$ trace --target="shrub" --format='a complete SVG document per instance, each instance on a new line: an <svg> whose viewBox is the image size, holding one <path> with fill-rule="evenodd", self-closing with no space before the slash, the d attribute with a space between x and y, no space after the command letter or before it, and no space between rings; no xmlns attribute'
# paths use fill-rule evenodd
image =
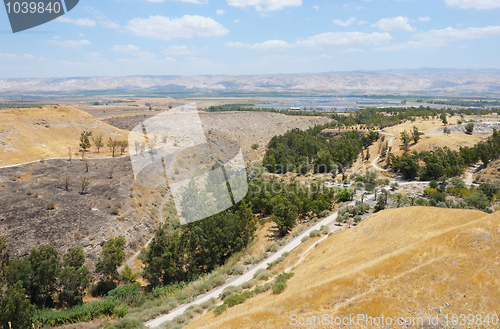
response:
<svg viewBox="0 0 500 329"><path fill-rule="evenodd" d="M110 281L99 281L96 286L94 284L89 287L89 291L91 295L91 296L96 297L104 296L105 295L110 291L116 288L117 286L116 282Z"/></svg>
<svg viewBox="0 0 500 329"><path fill-rule="evenodd" d="M301 242L305 242L311 237L309 236L304 236L301 240Z"/></svg>
<svg viewBox="0 0 500 329"><path fill-rule="evenodd" d="M252 257L245 259L243 263L246 265L248 265L256 263L256 259L255 257Z"/></svg>
<svg viewBox="0 0 500 329"><path fill-rule="evenodd" d="M259 148L259 144L255 143L251 145L251 148L255 150Z"/></svg>
<svg viewBox="0 0 500 329"><path fill-rule="evenodd" d="M330 228L329 230L328 226L324 225L320 227L322 228L320 229L322 234L326 235L327 234L330 232Z"/></svg>
<svg viewBox="0 0 500 329"><path fill-rule="evenodd" d="M242 290L242 288L237 286L228 286L222 291L221 295L221 299L223 300L230 296L234 293Z"/></svg>
<svg viewBox="0 0 500 329"><path fill-rule="evenodd" d="M217 316L224 312L227 308L227 305L225 304L224 304L217 306L214 310L214 314Z"/></svg>
<svg viewBox="0 0 500 329"><path fill-rule="evenodd" d="M282 292L287 286L286 281L294 275L294 273L280 273L276 278L272 286L273 292L273 294L278 294Z"/></svg>
<svg viewBox="0 0 500 329"><path fill-rule="evenodd" d="M211 299L204 302L200 304L200 307L204 309L206 309L210 307L210 306L215 304L218 301L214 298L211 298Z"/></svg>
<svg viewBox="0 0 500 329"><path fill-rule="evenodd" d="M317 230L312 230L314 231L311 231L309 235L311 238L316 237L321 235L321 231Z"/></svg>
<svg viewBox="0 0 500 329"><path fill-rule="evenodd" d="M257 280L255 279L251 279L253 280L250 280L246 282L241 285L243 289L248 289L254 287L257 282Z"/></svg>
<svg viewBox="0 0 500 329"><path fill-rule="evenodd" d="M246 291L242 293L237 295L233 295L225 299L224 302L228 307L232 307L239 304L243 303L246 299L253 296L255 292L251 291Z"/></svg>
<svg viewBox="0 0 500 329"><path fill-rule="evenodd" d="M116 315L124 313L124 307L116 307L121 304L114 298L106 298L98 301L94 301L81 305L59 311L47 310L49 309L41 310L36 310L33 314L33 323L37 325L51 327L74 323L91 321L100 317Z"/></svg>
<svg viewBox="0 0 500 329"><path fill-rule="evenodd" d="M54 210L56 208L56 204L52 201L51 201L47 203L46 208L48 210Z"/></svg>
<svg viewBox="0 0 500 329"><path fill-rule="evenodd" d="M241 275L245 271L246 267L242 265L235 265L228 269L227 274L230 275Z"/></svg>
<svg viewBox="0 0 500 329"><path fill-rule="evenodd" d="M318 215L321 217L325 217L329 216L331 211L329 210L324 210Z"/></svg>
<svg viewBox="0 0 500 329"><path fill-rule="evenodd" d="M145 295L142 291L139 283L132 283L134 284L123 285L116 288L108 292L108 296L116 298L118 301L131 307L138 307L144 303L146 299Z"/></svg>
<svg viewBox="0 0 500 329"><path fill-rule="evenodd" d="M114 323L105 325L102 329L146 329L146 327L140 321L136 320L127 319L123 319Z"/></svg>
<svg viewBox="0 0 500 329"><path fill-rule="evenodd" d="M270 276L271 275L269 271L265 269L260 269L254 274L253 278L259 281L263 280L267 280Z"/></svg>
<svg viewBox="0 0 500 329"><path fill-rule="evenodd" d="M279 245L275 243L271 244L267 246L266 245L265 251L268 252L275 252L279 249Z"/></svg>

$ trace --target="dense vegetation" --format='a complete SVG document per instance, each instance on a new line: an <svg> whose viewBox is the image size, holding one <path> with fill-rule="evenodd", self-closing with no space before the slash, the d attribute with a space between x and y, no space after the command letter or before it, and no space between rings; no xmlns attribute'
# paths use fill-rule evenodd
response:
<svg viewBox="0 0 500 329"><path fill-rule="evenodd" d="M143 272L143 276L152 286L166 285L174 283L193 280L202 274L210 272L216 267L225 263L230 256L246 247L252 239L256 230L257 214L264 217L268 217L277 224L280 236L286 235L296 224L297 218L312 218L330 212L335 195L333 189L324 188L319 184L308 187L302 186L296 182L286 183L275 181L266 181L257 177L249 185L249 191L244 200L232 208L213 216L197 221L176 229L170 224L159 227L149 249L143 252L142 259L146 266Z"/></svg>
<svg viewBox="0 0 500 329"><path fill-rule="evenodd" d="M338 140L321 135L320 132L325 129L331 127L331 125L319 125L304 131L295 128L280 136L273 137L269 143L263 162L264 167L270 172L277 173L296 172L300 174L305 174L309 172L312 166L314 173L329 173L337 167L346 168L353 163L363 149L368 147L379 138L379 133L372 131L364 137L359 131L352 131L341 134Z"/></svg>
<svg viewBox="0 0 500 329"><path fill-rule="evenodd" d="M143 253L143 260L146 265L142 275L154 286L165 285L178 282L195 280L200 274L211 272L216 266L222 265L230 256L246 247L252 238L256 229L255 219L250 206L243 202L231 209L210 217L184 226L178 230L173 229L170 225L164 225L159 227L149 249Z"/></svg>
<svg viewBox="0 0 500 329"><path fill-rule="evenodd" d="M391 152L389 155L392 168L406 178L412 180L418 177L423 180L438 179L442 177L448 178L461 175L466 168L480 160L486 165L492 160L497 159L500 155L500 133L494 130L493 134L488 140L480 142L473 147L461 147L459 151L451 151L448 147L440 148L436 148L432 151L405 153L400 156L395 156Z"/></svg>
<svg viewBox="0 0 500 329"><path fill-rule="evenodd" d="M25 258L18 258L10 259L10 252L4 238L0 236L0 327L8 328L8 322L12 323L12 328L31 328L32 323L43 325L56 325L91 320L96 317L115 314L119 315L124 313L123 307L120 302L114 299L108 299L81 306L84 293L92 279L89 269L84 265L85 257L82 249L77 247L69 249L61 259L56 249L49 245L43 245L38 249L33 247L29 255ZM121 236L107 241L96 265L97 274L101 274L101 280L97 286L91 286L91 292L95 292L99 295L104 295L110 290L116 287L116 282L119 278L117 269L124 259L124 241ZM54 307L67 308L57 312L47 310Z"/></svg>

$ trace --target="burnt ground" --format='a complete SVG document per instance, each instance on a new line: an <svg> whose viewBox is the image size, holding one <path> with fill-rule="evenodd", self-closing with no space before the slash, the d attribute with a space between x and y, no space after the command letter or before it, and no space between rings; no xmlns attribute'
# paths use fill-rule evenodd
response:
<svg viewBox="0 0 500 329"><path fill-rule="evenodd" d="M57 248L61 255L70 248L76 246L82 247L86 255L88 264L93 267L105 241L110 238L121 235L125 238L127 258L139 250L147 242L158 223L158 209L166 192L155 188L141 187L135 183L129 157L119 158L89 159L89 176L91 181L88 193L80 193L81 177L87 174L85 163L80 159L67 160L61 159L46 160L18 166L0 168L0 235L6 236L13 257L27 256L33 246L38 247L44 244L50 244ZM260 112L222 112L220 113L202 113L201 118L206 134L209 138L235 141L242 147L245 159L257 160L261 159L266 145L273 136L281 134L293 128L306 129L316 124L325 123L330 120L324 118L304 117L289 117L281 114ZM104 121L117 127L129 130L151 116L147 115L108 118ZM70 190L66 191L60 179L68 174L72 179ZM167 210L169 219L175 216L175 208ZM108 178L110 166L114 166L113 178ZM259 144L258 149L252 148L253 144ZM54 209L50 209L49 203L54 203Z"/></svg>
<svg viewBox="0 0 500 329"><path fill-rule="evenodd" d="M211 139L227 140L237 142L242 148L245 159L258 161L262 159L266 147L273 136L283 134L287 131L295 128L306 129L318 124L324 124L332 120L325 117L309 117L287 116L283 114L266 112L248 111L231 112L200 112L200 117L206 136ZM151 115L139 115L135 116L130 116L114 117L103 120L104 122L124 130L130 130L146 119L151 118Z"/></svg>
<svg viewBox="0 0 500 329"><path fill-rule="evenodd" d="M86 173L85 163L81 159L65 160L49 160L13 167L0 169L0 236L5 236L10 246L11 256L18 257L26 256L33 246L38 247L44 244L54 245L61 255L71 247L78 246L83 248L89 264L92 268L105 241L110 238L121 235L126 239L126 254L129 255L138 250L145 244L158 222L157 216L151 213L148 208L152 204L151 200L159 197L159 191L148 192L143 201L139 186L135 185L130 161L128 157L118 158L88 160L90 172ZM87 174L90 178L88 193L81 194L81 177ZM68 175L73 179L68 192L60 179ZM114 165L113 177L109 179L109 168ZM50 203L55 204L55 209L50 209Z"/></svg>

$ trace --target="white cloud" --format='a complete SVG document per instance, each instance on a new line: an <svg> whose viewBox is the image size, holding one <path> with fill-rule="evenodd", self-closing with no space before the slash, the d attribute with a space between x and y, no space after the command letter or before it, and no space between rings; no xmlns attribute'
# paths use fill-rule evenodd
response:
<svg viewBox="0 0 500 329"><path fill-rule="evenodd" d="M412 39L406 43L396 44L379 48L379 50L391 51L395 51L413 49L433 49L446 46L453 42L464 40L480 39L490 37L500 36L500 26L489 26L482 28L475 28L455 29L450 27L438 30L432 30L415 34Z"/></svg>
<svg viewBox="0 0 500 329"><path fill-rule="evenodd" d="M430 17L428 16L424 16L426 17L418 17L418 19L419 21L424 22L430 21Z"/></svg>
<svg viewBox="0 0 500 329"><path fill-rule="evenodd" d="M63 16L61 16L55 21L74 24L78 26L85 26L92 27L96 26L96 21L91 19L86 18L82 18L74 19Z"/></svg>
<svg viewBox="0 0 500 329"><path fill-rule="evenodd" d="M217 15L221 16L225 14L225 10L219 9L216 11Z"/></svg>
<svg viewBox="0 0 500 329"><path fill-rule="evenodd" d="M344 21L343 21L339 19L334 19L332 20L334 24L339 25L337 26L347 27L355 23L357 18L351 17L350 18Z"/></svg>
<svg viewBox="0 0 500 329"><path fill-rule="evenodd" d="M499 8L500 6L500 1L498 0L445 0L446 4L452 7L457 7L465 9L490 9Z"/></svg>
<svg viewBox="0 0 500 329"><path fill-rule="evenodd" d="M297 45L305 47L339 46L349 47L373 45L380 46L387 44L392 38L391 34L384 32L385 33L377 32L372 33L352 32L328 32L312 36L308 38L297 41Z"/></svg>
<svg viewBox="0 0 500 329"><path fill-rule="evenodd" d="M97 21L100 25L106 28L113 29L121 29L120 24L107 18L103 13L98 10L93 8L93 7L86 6L82 8L92 14Z"/></svg>
<svg viewBox="0 0 500 329"><path fill-rule="evenodd" d="M261 43L249 44L242 43L240 42L229 42L225 44L226 46L231 47L242 48L246 48L254 50L283 50L295 47L295 45L294 45L282 40L269 40Z"/></svg>
<svg viewBox="0 0 500 329"><path fill-rule="evenodd" d="M409 20L407 17L397 16L399 17L389 18L384 18L380 20L376 23L371 25L373 26L371 27L377 27L381 30L386 31L410 31L408 32L414 31L414 27L413 29L409 24Z"/></svg>
<svg viewBox="0 0 500 329"><path fill-rule="evenodd" d="M188 46L184 45L174 45L169 47L162 51L163 54L172 56L175 55L184 55L182 56L194 55L197 51L197 49L193 48L190 49Z"/></svg>
<svg viewBox="0 0 500 329"><path fill-rule="evenodd" d="M287 7L296 6L302 6L302 0L226 0L228 5L236 7L245 8L251 6L255 7L256 10L260 12L271 11L282 10Z"/></svg>
<svg viewBox="0 0 500 329"><path fill-rule="evenodd" d="M149 60L155 58L155 55L149 52L141 50L140 48L134 45L129 44L127 45L115 45L111 47L111 50L117 52L128 54L136 58L144 60Z"/></svg>
<svg viewBox="0 0 500 329"><path fill-rule="evenodd" d="M82 39L84 40L62 40L55 39L47 41L49 44L54 45L61 46L65 48L80 48L83 46L87 46L91 44L92 43L88 40Z"/></svg>
<svg viewBox="0 0 500 329"><path fill-rule="evenodd" d="M195 15L188 15L178 18L170 18L163 16L157 15L146 18L136 18L128 21L125 28L129 31L136 35L162 40L169 40L173 38L190 38L196 35L203 37L226 35L229 31L224 26L211 18Z"/></svg>
<svg viewBox="0 0 500 329"><path fill-rule="evenodd" d="M319 9L321 8L317 5L315 5L311 7L317 11L321 10Z"/></svg>

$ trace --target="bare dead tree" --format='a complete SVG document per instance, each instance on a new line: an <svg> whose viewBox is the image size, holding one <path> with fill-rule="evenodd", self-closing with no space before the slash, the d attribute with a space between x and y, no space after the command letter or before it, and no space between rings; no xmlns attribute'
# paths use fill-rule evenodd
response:
<svg viewBox="0 0 500 329"><path fill-rule="evenodd" d="M89 172L89 162L85 157L83 160L86 167L86 172Z"/></svg>
<svg viewBox="0 0 500 329"><path fill-rule="evenodd" d="M85 194L88 193L88 189L90 184L90 178L88 174L84 174L80 179L81 184L80 187L81 188L80 192L81 194Z"/></svg>
<svg viewBox="0 0 500 329"><path fill-rule="evenodd" d="M108 178L110 179L114 178L113 177L114 170L116 166L115 164L111 164L108 168Z"/></svg>
<svg viewBox="0 0 500 329"><path fill-rule="evenodd" d="M110 150L112 152L112 156L115 157L115 153L118 147L120 142L116 140L111 139L111 137L110 137L107 143L107 146Z"/></svg>
<svg viewBox="0 0 500 329"><path fill-rule="evenodd" d="M68 174L65 175L59 178L59 180L63 185L65 189L65 190L69 192L69 188L72 182L72 177Z"/></svg>
<svg viewBox="0 0 500 329"><path fill-rule="evenodd" d="M72 161L72 152L71 147L68 147L68 153L69 161Z"/></svg>

